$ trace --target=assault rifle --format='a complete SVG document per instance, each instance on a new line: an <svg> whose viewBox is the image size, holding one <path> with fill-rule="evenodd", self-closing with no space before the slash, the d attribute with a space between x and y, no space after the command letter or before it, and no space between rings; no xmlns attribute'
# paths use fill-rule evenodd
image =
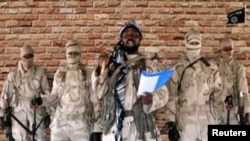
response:
<svg viewBox="0 0 250 141"><path fill-rule="evenodd" d="M7 94L4 94L4 104L6 108L4 112L4 116L3 121L4 122L5 134L7 141L14 141L14 139L12 135L12 126L11 117L13 110L11 106L10 108L10 104L9 99Z"/></svg>
<svg viewBox="0 0 250 141"><path fill-rule="evenodd" d="M7 141L15 141L12 135L12 124L11 122L12 118L21 126L31 135L32 135L32 141L36 141L35 137L36 133L37 130L44 120L44 116L41 120L37 125L36 118L36 112L37 108L35 105L34 109L33 107L34 113L33 121L32 130L29 129L29 127L27 127L13 114L12 113L13 111L11 107L10 108L9 100L7 95L4 96L5 102L5 104L7 108L5 110L5 125L6 135ZM33 98L36 99L36 96Z"/></svg>
<svg viewBox="0 0 250 141"><path fill-rule="evenodd" d="M227 104L227 120L226 124L229 125L230 123L230 112L232 107L233 109L234 104L233 103L233 99L232 95L228 95L228 97L227 95L224 102Z"/></svg>

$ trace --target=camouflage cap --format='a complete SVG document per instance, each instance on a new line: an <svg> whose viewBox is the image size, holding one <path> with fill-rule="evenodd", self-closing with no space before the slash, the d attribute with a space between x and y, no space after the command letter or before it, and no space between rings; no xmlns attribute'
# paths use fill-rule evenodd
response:
<svg viewBox="0 0 250 141"><path fill-rule="evenodd" d="M29 54L34 54L34 52L32 48L28 45L25 45L21 47L20 50L20 56L21 58L26 55Z"/></svg>
<svg viewBox="0 0 250 141"><path fill-rule="evenodd" d="M140 35L140 40L142 37L142 33L141 29L138 24L134 21L129 21L125 22L125 24L121 27L120 32L120 37L122 37L122 35L127 28L133 28L138 31L138 32Z"/></svg>
<svg viewBox="0 0 250 141"><path fill-rule="evenodd" d="M186 33L185 38L185 39L187 42L191 40L192 39L198 39L196 40L202 41L202 38L200 32L193 28L192 28Z"/></svg>
<svg viewBox="0 0 250 141"><path fill-rule="evenodd" d="M232 50L234 47L234 41L232 39L228 38L224 38L220 40L220 45L221 49L224 47L231 47Z"/></svg>
<svg viewBox="0 0 250 141"><path fill-rule="evenodd" d="M80 44L77 40L73 39L71 39L67 41L66 44L66 53L71 52L76 52L81 53L81 48Z"/></svg>

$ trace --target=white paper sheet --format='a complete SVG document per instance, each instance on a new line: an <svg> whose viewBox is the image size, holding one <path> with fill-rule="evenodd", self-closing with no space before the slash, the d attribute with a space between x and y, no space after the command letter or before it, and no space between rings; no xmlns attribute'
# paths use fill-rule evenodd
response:
<svg viewBox="0 0 250 141"><path fill-rule="evenodd" d="M159 77L160 76L151 76L151 77L149 76L141 75L139 86L137 94L138 96L143 95L144 92L152 92L154 91L158 81Z"/></svg>
<svg viewBox="0 0 250 141"><path fill-rule="evenodd" d="M144 95L145 92L147 92L151 93L157 90L167 83L171 77L175 69L171 68L164 71L158 72L148 73L144 70L145 71L142 71L140 78L139 86L137 94L137 96Z"/></svg>

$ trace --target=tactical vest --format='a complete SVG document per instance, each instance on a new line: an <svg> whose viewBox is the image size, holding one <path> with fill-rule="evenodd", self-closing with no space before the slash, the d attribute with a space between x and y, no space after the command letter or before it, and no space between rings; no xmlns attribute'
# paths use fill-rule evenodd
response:
<svg viewBox="0 0 250 141"><path fill-rule="evenodd" d="M124 64L118 67L113 74L110 79L109 88L109 92L104 96L103 103L103 108L101 114L102 122L104 126L104 134L107 134L110 130L114 123L117 117L116 116L116 106L118 106L116 100L115 95L113 92L117 78L117 75L119 75L120 69L123 67L128 67L129 70L133 69L134 73L134 76L133 76L135 87L138 89L139 80L138 73L136 73L138 68L146 69L145 60L146 59L142 56L138 56L128 61ZM128 111L124 111L124 116L133 116L134 118L135 125L137 129L139 135L138 139L143 140L145 140L145 135L144 137L145 132L151 132L152 138L156 138L155 127L155 121L154 116L155 118L155 112L147 114L143 112L143 105L141 101L137 101L133 106L132 110Z"/></svg>
<svg viewBox="0 0 250 141"><path fill-rule="evenodd" d="M84 102L86 109L85 108L84 118L87 120L88 128L91 129L91 127L93 120L94 113L93 112L93 106L90 99L90 94L92 93L89 93L90 81L87 77L90 75L87 74L86 67L85 69L84 65L80 64L79 67L80 71L81 69L82 76L79 77L82 77L77 79L79 79L86 82L85 85L84 89L85 89L88 94L89 92L88 96L84 96ZM57 75L59 76L57 76L58 78L56 79L60 79L60 83L65 84L66 74L68 70L69 69L65 66L66 67L62 67L59 71ZM62 94L59 94L59 99L61 99Z"/></svg>
<svg viewBox="0 0 250 141"><path fill-rule="evenodd" d="M238 82L239 84L238 80L238 76L237 76L241 66L240 65L237 61L233 59L232 62L231 66L231 70L233 74L232 78L233 76L232 82L233 80L233 89L232 87L233 91L233 95L232 93L233 98L233 102L235 106L238 106L239 104L239 95L240 91L238 89ZM220 60L217 61L218 65L220 65Z"/></svg>
<svg viewBox="0 0 250 141"><path fill-rule="evenodd" d="M28 77L28 81L30 81L25 83L26 84L22 84L22 79L21 72L18 71L18 68L16 68L13 70L13 74L14 82L13 80L14 87L11 94L14 94L12 98L16 99L17 105L20 99L21 100L22 100L30 102L35 96L40 96L40 94L42 94L40 80L41 82L42 76L43 74L40 72L44 71L40 68L36 66L33 66L31 71L32 71ZM24 86L22 85L26 85L30 90L34 91L34 95L32 96L28 96L24 93L19 93L17 92L19 87ZM26 75L25 77L27 77Z"/></svg>
<svg viewBox="0 0 250 141"><path fill-rule="evenodd" d="M14 88L12 94L15 94L9 99L13 99L10 101L16 101L13 103L17 103L14 105L8 105L10 104L9 101L6 101L8 104L5 105L12 106L15 108L20 100L30 100L30 97L28 97L24 95L17 95L16 90L21 84L21 74L18 70L18 68L15 68L13 71L14 84ZM39 66L33 66L32 71L33 71L30 75L30 81L32 81L34 82L30 85L29 84L30 89L39 89L38 97L40 93L44 93L42 92L40 92L40 81L43 74L40 72L44 71L43 69L38 67ZM37 112L42 114L40 115L44 117L43 121L46 128L48 127L50 123L50 119L48 109L47 111L46 107L42 106L41 108L40 106L38 110L41 112ZM36 88L33 87L35 86L30 86L35 84L36 84ZM35 97L35 94L34 95Z"/></svg>

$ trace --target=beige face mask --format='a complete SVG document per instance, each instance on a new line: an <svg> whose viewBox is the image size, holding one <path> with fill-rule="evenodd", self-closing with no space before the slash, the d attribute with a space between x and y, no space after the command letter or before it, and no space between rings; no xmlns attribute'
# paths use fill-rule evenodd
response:
<svg viewBox="0 0 250 141"><path fill-rule="evenodd" d="M200 56L200 55L202 44L201 40L202 40L201 36L199 32L193 29L192 29L186 34L185 39L186 54L188 58L192 60L195 59Z"/></svg>
<svg viewBox="0 0 250 141"><path fill-rule="evenodd" d="M81 55L81 48L77 40L71 39L73 40L69 40L66 44L66 60L67 64L75 64L80 63Z"/></svg>
<svg viewBox="0 0 250 141"><path fill-rule="evenodd" d="M21 63L24 69L28 70L29 69L34 65L34 59L32 58L27 59L23 58L22 57Z"/></svg>
<svg viewBox="0 0 250 141"><path fill-rule="evenodd" d="M80 55L79 46L70 46L72 47L68 47L66 53L66 60L67 64L75 64L80 63Z"/></svg>
<svg viewBox="0 0 250 141"><path fill-rule="evenodd" d="M29 46L23 46L20 50L21 64L24 69L27 70L33 66L34 64L34 53L33 49Z"/></svg>
<svg viewBox="0 0 250 141"><path fill-rule="evenodd" d="M233 58L234 46L233 40L229 39L225 39L221 41L221 48L220 46L222 58L226 59L224 60L229 60Z"/></svg>
<svg viewBox="0 0 250 141"><path fill-rule="evenodd" d="M186 48L186 54L188 58L195 58L199 56L200 56L201 46L201 42L199 40L195 39L191 39L188 43L185 44Z"/></svg>

